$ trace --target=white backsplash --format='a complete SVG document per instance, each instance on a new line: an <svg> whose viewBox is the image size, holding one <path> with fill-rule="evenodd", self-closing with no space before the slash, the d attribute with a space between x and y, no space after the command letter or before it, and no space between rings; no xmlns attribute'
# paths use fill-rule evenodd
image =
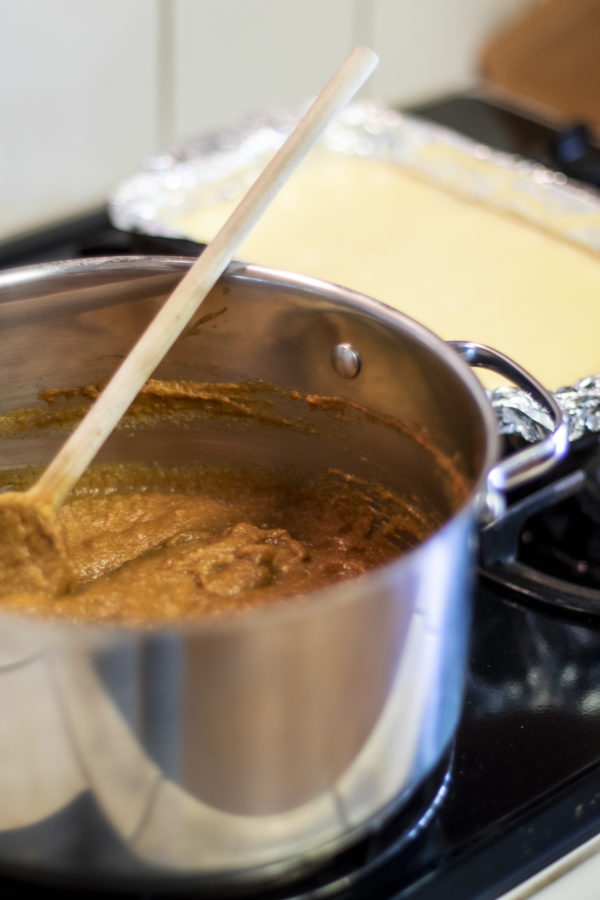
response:
<svg viewBox="0 0 600 900"><path fill-rule="evenodd" d="M381 64L362 93L395 104L406 104L464 87L476 79L478 51L483 41L499 25L531 0L351 0L0 0L0 240L101 205L116 183L138 168L144 159L176 140L235 122L252 111L296 104L315 94L355 44L364 42L380 54Z"/></svg>

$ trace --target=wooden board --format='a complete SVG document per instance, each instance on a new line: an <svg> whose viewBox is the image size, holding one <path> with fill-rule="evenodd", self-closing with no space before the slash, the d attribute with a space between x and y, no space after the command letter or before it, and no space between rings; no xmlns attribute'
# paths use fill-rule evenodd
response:
<svg viewBox="0 0 600 900"><path fill-rule="evenodd" d="M583 123L600 133L600 0L541 0L494 38L483 51L481 64L484 80L494 88L507 92L517 101L542 108L561 117L567 122Z"/></svg>

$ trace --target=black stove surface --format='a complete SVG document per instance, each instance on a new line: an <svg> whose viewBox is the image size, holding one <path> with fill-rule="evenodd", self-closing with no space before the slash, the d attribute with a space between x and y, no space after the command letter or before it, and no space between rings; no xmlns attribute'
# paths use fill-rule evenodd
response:
<svg viewBox="0 0 600 900"><path fill-rule="evenodd" d="M537 600L531 591L480 575L476 584L472 638L463 714L452 752L403 814L373 829L371 836L304 880L248 894L270 900L323 897L347 900L459 897L463 900L492 900L600 830L600 616L563 610ZM196 255L197 244L128 234L114 230L104 209L70 222L0 245L0 268L81 256L150 253ZM464 117L469 110L471 126L451 119L453 100L431 105L431 117L505 150L513 150L546 162L549 133L513 116L508 129L504 110L499 119L490 105L481 117L480 101L458 105ZM33 882L26 873L0 873L0 898L32 897L51 900L67 895L65 885ZM77 897L107 897L103 886L81 885L73 889ZM85 857L80 835L70 835L72 854ZM154 897L152 890L120 893L124 897ZM584 452L592 459L600 450L597 441ZM540 547L548 541L547 533L534 539ZM590 536L600 534L600 526L593 526ZM493 124L485 137L486 119ZM45 838L52 841L52 827Z"/></svg>
<svg viewBox="0 0 600 900"><path fill-rule="evenodd" d="M583 122L572 122L559 129L543 121L530 118L516 109L503 104L498 100L485 96L457 94L415 107L411 111L439 124L452 128L478 142L484 143L498 150L514 153L540 163L556 171L560 171L573 179L595 187L600 187L600 149L590 129Z"/></svg>

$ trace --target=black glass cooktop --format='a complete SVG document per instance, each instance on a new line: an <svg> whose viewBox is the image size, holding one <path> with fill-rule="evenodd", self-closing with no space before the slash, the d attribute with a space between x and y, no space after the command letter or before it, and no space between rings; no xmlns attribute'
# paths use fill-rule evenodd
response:
<svg viewBox="0 0 600 900"><path fill-rule="evenodd" d="M583 122L574 121L559 129L540 120L534 120L516 110L484 96L458 94L446 97L412 108L411 112L451 128L479 142L485 143L498 150L514 153L542 164L551 169L562 172L571 178L595 187L600 187L600 149L592 132Z"/></svg>

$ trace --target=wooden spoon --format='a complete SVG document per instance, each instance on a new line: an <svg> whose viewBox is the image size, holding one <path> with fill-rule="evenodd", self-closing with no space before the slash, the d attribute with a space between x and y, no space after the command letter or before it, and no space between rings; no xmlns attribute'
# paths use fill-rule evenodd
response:
<svg viewBox="0 0 600 900"><path fill-rule="evenodd" d="M36 483L28 491L0 493L0 596L41 591L55 595L68 589L73 581L56 513L68 494L130 405L143 385L185 327L232 258L235 252L281 187L336 113L344 107L377 65L378 57L368 48L357 46L328 82L299 123L230 216L178 285L120 366L99 397Z"/></svg>

